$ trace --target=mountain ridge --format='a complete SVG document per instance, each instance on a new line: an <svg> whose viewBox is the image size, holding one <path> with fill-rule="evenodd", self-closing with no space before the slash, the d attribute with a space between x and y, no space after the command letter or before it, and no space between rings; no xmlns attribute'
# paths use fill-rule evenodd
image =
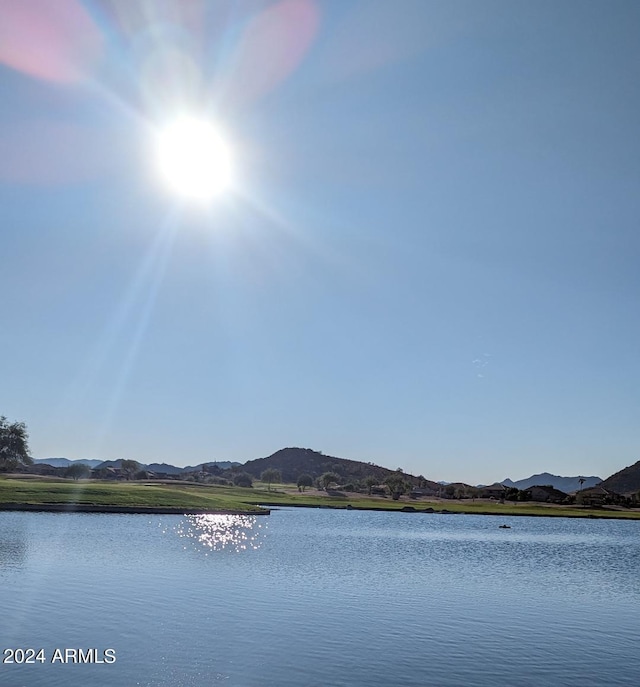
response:
<svg viewBox="0 0 640 687"><path fill-rule="evenodd" d="M179 467L166 463L139 464L141 470L178 476L192 472L202 471L214 466L224 470L240 466L256 478L267 468L275 468L281 471L283 480L287 482L295 482L302 473L309 473L314 479L325 472L337 472L344 481L361 480L368 476L373 476L381 482L391 474L398 471L368 462L352 460L327 455L309 448L289 447L278 450L270 456L249 460L243 464L236 461L211 461L192 466ZM506 478L499 484L520 489L525 489L534 486L550 485L564 492L569 493L601 484L606 488L622 493L640 490L640 460L635 465L625 468L603 481L599 476L575 476L567 477L544 472L516 481ZM35 464L47 464L60 468L65 468L75 464L85 464L92 468L107 467L120 467L121 459L107 461L84 459L71 460L63 457L33 459ZM409 481L427 483L435 488L449 483L444 481L437 482L403 472Z"/></svg>
<svg viewBox="0 0 640 687"><path fill-rule="evenodd" d="M232 461L212 461L193 466L180 467L165 463L152 463L150 464L138 463L141 470L164 473L173 475L202 470L203 468L216 465L222 470L241 465L240 463ZM93 469L100 468L106 468L110 467L119 468L123 459L108 460L82 459L71 460L63 457L55 457L53 458L34 458L34 464L47 464L59 468L66 468L75 464L85 464Z"/></svg>
<svg viewBox="0 0 640 687"><path fill-rule="evenodd" d="M61 467L65 468L75 464L83 464L93 468L98 466L104 461L93 459L77 459L73 460L62 457L53 457L51 458L41 458L33 460L34 464L47 464L56 467Z"/></svg>
<svg viewBox="0 0 640 687"><path fill-rule="evenodd" d="M508 487L514 487L522 490L535 486L544 486L549 485L563 492L569 493L601 484L602 480L599 476L576 476L566 477L544 472L516 481L507 478L500 483ZM580 480L584 480L581 484Z"/></svg>

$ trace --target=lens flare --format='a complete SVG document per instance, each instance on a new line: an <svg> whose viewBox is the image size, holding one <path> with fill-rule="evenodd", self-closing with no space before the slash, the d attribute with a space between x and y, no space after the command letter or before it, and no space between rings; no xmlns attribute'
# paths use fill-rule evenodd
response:
<svg viewBox="0 0 640 687"><path fill-rule="evenodd" d="M88 12L78 0L58 0L54 3L47 0L21 1L0 3L0 62L18 71L43 80L62 83L71 83L83 80L89 75L91 67L98 61L104 51L105 43L104 37Z"/></svg>

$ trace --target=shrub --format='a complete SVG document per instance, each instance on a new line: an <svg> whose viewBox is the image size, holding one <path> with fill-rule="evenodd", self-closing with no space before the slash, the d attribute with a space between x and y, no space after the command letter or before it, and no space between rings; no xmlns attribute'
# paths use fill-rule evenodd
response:
<svg viewBox="0 0 640 687"><path fill-rule="evenodd" d="M245 472L240 472L233 477L233 481L234 485L241 487L248 488L252 488L252 477L249 473Z"/></svg>

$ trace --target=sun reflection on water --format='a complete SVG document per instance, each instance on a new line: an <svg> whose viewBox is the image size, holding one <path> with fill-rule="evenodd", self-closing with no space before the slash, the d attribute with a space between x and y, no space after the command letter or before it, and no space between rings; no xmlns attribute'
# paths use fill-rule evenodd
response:
<svg viewBox="0 0 640 687"><path fill-rule="evenodd" d="M260 548L266 526L258 522L258 517L246 515L200 514L198 515L185 515L183 520L171 530L196 548L202 550L207 555L213 551L229 550L238 553L248 550L255 550Z"/></svg>

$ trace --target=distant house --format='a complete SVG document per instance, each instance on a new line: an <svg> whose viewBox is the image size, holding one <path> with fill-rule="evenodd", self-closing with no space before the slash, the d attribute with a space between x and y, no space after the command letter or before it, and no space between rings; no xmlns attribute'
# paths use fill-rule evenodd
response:
<svg viewBox="0 0 640 687"><path fill-rule="evenodd" d="M595 507L604 505L617 504L623 501L623 497L619 494L613 491L597 485L597 486L582 490L576 493L576 499L577 503L587 506L595 506Z"/></svg>
<svg viewBox="0 0 640 687"><path fill-rule="evenodd" d="M564 492L555 488L550 485L536 485L523 490L530 494L532 501L551 503L557 503L555 504L563 503L566 499L568 495Z"/></svg>
<svg viewBox="0 0 640 687"><path fill-rule="evenodd" d="M427 485L427 486L420 488L412 488L410 495L412 498L429 497L439 496L440 489L435 489Z"/></svg>
<svg viewBox="0 0 640 687"><path fill-rule="evenodd" d="M92 478L107 480L119 480L123 479L122 472L120 468L108 467L99 467L92 470L91 475Z"/></svg>
<svg viewBox="0 0 640 687"><path fill-rule="evenodd" d="M489 486L479 487L479 496L482 498L496 498L503 499L506 489L501 483L495 483Z"/></svg>
<svg viewBox="0 0 640 687"><path fill-rule="evenodd" d="M178 479L180 475L176 475L175 473L171 473L156 471L147 471L148 479L168 480L169 479Z"/></svg>

